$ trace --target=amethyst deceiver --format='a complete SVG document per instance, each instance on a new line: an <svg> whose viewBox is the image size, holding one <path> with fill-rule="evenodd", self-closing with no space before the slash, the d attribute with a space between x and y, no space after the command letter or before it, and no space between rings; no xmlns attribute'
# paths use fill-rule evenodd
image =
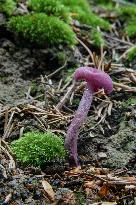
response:
<svg viewBox="0 0 136 205"><path fill-rule="evenodd" d="M65 147L68 151L70 156L70 162L69 160L70 166L78 166L78 161L77 146L77 142L80 128L84 122L86 118L92 102L93 97L93 93L98 91L101 88L103 88L106 94L107 94L111 93L113 89L113 85L112 80L108 74L103 71L99 70L95 68L85 67L81 67L77 69L74 74L74 80L85 80L87 83L87 85L77 110L73 119L68 129L65 141Z"/></svg>

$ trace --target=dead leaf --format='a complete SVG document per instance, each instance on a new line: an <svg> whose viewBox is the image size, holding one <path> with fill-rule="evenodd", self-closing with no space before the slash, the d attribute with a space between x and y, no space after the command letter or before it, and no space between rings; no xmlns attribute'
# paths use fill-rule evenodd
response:
<svg viewBox="0 0 136 205"><path fill-rule="evenodd" d="M11 200L12 196L11 192L10 194L7 195L4 202L6 204Z"/></svg>
<svg viewBox="0 0 136 205"><path fill-rule="evenodd" d="M71 171L67 174L71 176L75 175L83 173L82 172L81 167L79 166L71 170L69 170Z"/></svg>
<svg viewBox="0 0 136 205"><path fill-rule="evenodd" d="M55 194L52 188L52 187L47 181L43 180L42 183L45 193L46 197L47 196L53 203L55 199Z"/></svg>
<svg viewBox="0 0 136 205"><path fill-rule="evenodd" d="M89 182L85 182L84 187L84 188L95 189L96 187L95 181L87 181Z"/></svg>
<svg viewBox="0 0 136 205"><path fill-rule="evenodd" d="M109 193L109 188L105 183L100 189L98 193L99 195L99 196L103 197L108 195Z"/></svg>

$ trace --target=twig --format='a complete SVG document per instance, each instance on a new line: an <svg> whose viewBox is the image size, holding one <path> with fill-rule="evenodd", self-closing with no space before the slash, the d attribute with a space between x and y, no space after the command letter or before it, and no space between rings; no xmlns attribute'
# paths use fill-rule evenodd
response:
<svg viewBox="0 0 136 205"><path fill-rule="evenodd" d="M16 168L15 163L15 162L9 151L9 147L7 150L7 146L8 147L5 141L3 139L2 142L5 146L6 144L6 147L4 147L1 143L1 145L0 149L3 150L3 151L8 157L10 161L9 166L9 168L14 169Z"/></svg>
<svg viewBox="0 0 136 205"><path fill-rule="evenodd" d="M3 138L4 140L6 138L9 132L9 128L10 129L13 118L13 117L15 113L15 111L13 111L10 117L7 125L4 133Z"/></svg>
<svg viewBox="0 0 136 205"><path fill-rule="evenodd" d="M130 87L126 85L119 83L113 82L113 84L116 88L117 87L124 89L125 91L136 92L136 88L134 87Z"/></svg>
<svg viewBox="0 0 136 205"><path fill-rule="evenodd" d="M106 50L105 52L101 54L101 58L98 65L98 69L100 69L102 65L104 58L106 54ZM101 70L102 70L102 69L101 68Z"/></svg>
<svg viewBox="0 0 136 205"><path fill-rule="evenodd" d="M117 42L118 42L131 46L135 46L136 44L134 44L130 42L116 38L117 37L113 37L109 35L108 34L101 31L102 35L107 38L109 38ZM84 24L80 24L80 25L75 23L74 21L73 24L73 25L82 29L83 29L87 30L85 29L89 30L93 28L93 29L97 31L98 30L89 25Z"/></svg>
<svg viewBox="0 0 136 205"><path fill-rule="evenodd" d="M81 45L86 49L90 56L94 65L95 65L94 58L92 51L82 42L84 41L82 41L78 38L76 38Z"/></svg>
<svg viewBox="0 0 136 205"><path fill-rule="evenodd" d="M67 61L68 60L66 60L63 66L62 66L56 70L52 73L47 76L49 78L50 78L55 75L55 74L59 72L65 67L66 67Z"/></svg>
<svg viewBox="0 0 136 205"><path fill-rule="evenodd" d="M67 92L61 100L57 105L56 107L59 111L61 109L66 102L70 97L70 96L73 91L75 87L75 82L73 82L73 84L69 87Z"/></svg>
<svg viewBox="0 0 136 205"><path fill-rule="evenodd" d="M130 78L133 83L136 84L136 76L132 73L130 73Z"/></svg>
<svg viewBox="0 0 136 205"><path fill-rule="evenodd" d="M111 39L121 43L126 44L130 46L134 46L135 44L132 43L124 40L119 39L115 37L113 37L105 33L103 33L104 36Z"/></svg>

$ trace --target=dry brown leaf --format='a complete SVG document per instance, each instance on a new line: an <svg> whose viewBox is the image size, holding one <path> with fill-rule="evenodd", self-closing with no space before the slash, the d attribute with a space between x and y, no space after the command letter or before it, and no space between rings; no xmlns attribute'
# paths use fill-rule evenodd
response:
<svg viewBox="0 0 136 205"><path fill-rule="evenodd" d="M101 175L106 174L109 172L109 169L105 168L95 168L96 173L95 171L96 176L97 175Z"/></svg>
<svg viewBox="0 0 136 205"><path fill-rule="evenodd" d="M52 188L52 187L47 181L43 180L42 183L44 190L45 194L49 199L49 201L50 199L53 203L55 199L55 194Z"/></svg>
<svg viewBox="0 0 136 205"><path fill-rule="evenodd" d="M95 181L87 181L86 183L85 181L84 188L95 189L96 187Z"/></svg>
<svg viewBox="0 0 136 205"><path fill-rule="evenodd" d="M5 199L4 204L6 204L11 200L12 196L11 192L10 194L7 195Z"/></svg>
<svg viewBox="0 0 136 205"><path fill-rule="evenodd" d="M122 180L133 181L131 182L136 181L136 178L134 177L122 177Z"/></svg>
<svg viewBox="0 0 136 205"><path fill-rule="evenodd" d="M109 188L105 183L100 189L98 193L99 195L99 196L103 197L108 195L109 193Z"/></svg>
<svg viewBox="0 0 136 205"><path fill-rule="evenodd" d="M71 170L70 171L68 174L69 175L73 175L82 173L81 167L79 166Z"/></svg>

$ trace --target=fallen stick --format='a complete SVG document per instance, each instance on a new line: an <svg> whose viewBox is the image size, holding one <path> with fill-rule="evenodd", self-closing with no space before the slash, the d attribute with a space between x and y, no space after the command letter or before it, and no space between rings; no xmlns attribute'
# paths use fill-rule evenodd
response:
<svg viewBox="0 0 136 205"><path fill-rule="evenodd" d="M62 105L66 105L65 104L70 97L70 96L72 93L75 87L75 82L73 82L73 84L69 87L67 92L58 104L57 104L56 108L59 110L64 106Z"/></svg>

